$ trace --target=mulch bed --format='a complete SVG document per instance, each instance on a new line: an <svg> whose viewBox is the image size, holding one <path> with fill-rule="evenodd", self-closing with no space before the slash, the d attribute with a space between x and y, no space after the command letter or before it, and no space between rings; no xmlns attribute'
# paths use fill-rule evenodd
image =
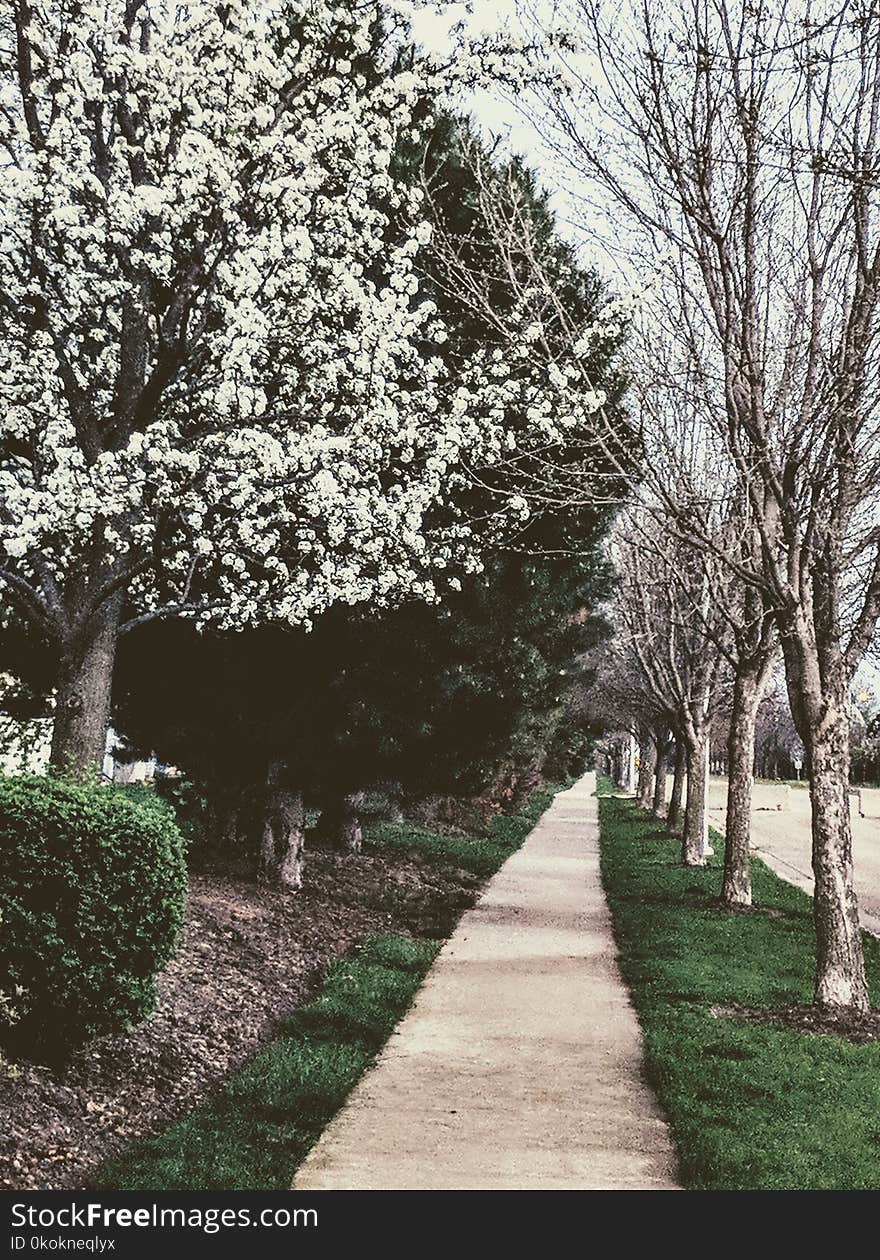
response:
<svg viewBox="0 0 880 1260"><path fill-rule="evenodd" d="M720 1007L713 1007L710 1013L716 1017L730 1017L806 1034L834 1036L856 1044L866 1044L880 1040L880 1010L873 1010L863 1015L806 1005L796 1005L768 1008L752 1008L736 1005Z"/></svg>
<svg viewBox="0 0 880 1260"><path fill-rule="evenodd" d="M474 902L480 879L464 871L440 869L417 856L369 848L356 858L315 847L308 853L303 891L295 895L265 888L242 871L198 872L191 875L188 912L181 952L160 978L158 1006L149 1019L125 1034L104 1038L81 1051L60 1071L22 1062L16 1080L0 1080L0 1189L82 1189L99 1163L127 1147L134 1139L153 1134L204 1100L211 1090L270 1040L284 1016L315 993L327 964L373 932L400 931L431 937L446 937L461 910Z"/></svg>

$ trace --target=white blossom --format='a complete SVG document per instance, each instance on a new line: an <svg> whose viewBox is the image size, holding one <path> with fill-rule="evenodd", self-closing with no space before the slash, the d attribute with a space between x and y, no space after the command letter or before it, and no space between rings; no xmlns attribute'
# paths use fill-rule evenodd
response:
<svg viewBox="0 0 880 1260"><path fill-rule="evenodd" d="M0 472L0 579L28 611L63 620L82 613L82 592L112 578L143 611L158 611L166 601L234 626L275 616L306 624L330 604L434 597L436 573L480 570L469 527L452 509L465 465L488 465L531 437L515 417L527 414L537 442L558 431L555 415L572 413L566 372L518 362L515 380L507 368L534 328L512 329L511 345L492 360L481 352L455 373L423 350L449 338L432 302L420 302L414 261L431 240L430 224L418 221L400 247L388 247L389 225L397 207L419 205L390 175L397 139L411 128L414 108L497 73L516 79L521 66L485 41L444 67L432 60L369 81L351 68L371 48L381 6L340 0L190 0L184 7L175 0L33 0L21 59L8 5L0 16Z"/></svg>

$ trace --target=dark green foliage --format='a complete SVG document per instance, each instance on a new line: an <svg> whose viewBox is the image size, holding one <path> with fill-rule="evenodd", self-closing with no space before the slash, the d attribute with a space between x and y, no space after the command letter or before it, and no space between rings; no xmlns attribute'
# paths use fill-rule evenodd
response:
<svg viewBox="0 0 880 1260"><path fill-rule="evenodd" d="M183 767L185 778L159 780L158 792L173 804L185 834L195 843L204 838L213 845L253 841L259 832L263 785L269 760L283 755L289 763L296 787L308 782L311 768L319 756L319 723L334 661L322 633L271 627L234 634L200 633L187 621L149 623L120 644L115 678L116 720L134 746L156 752L161 762Z"/></svg>
<svg viewBox="0 0 880 1260"><path fill-rule="evenodd" d="M584 676L577 659L595 645L606 629L594 611L609 593L610 573L600 554L610 509L568 505L555 510L545 505L501 551L490 526L486 527L484 571L465 578L461 592L447 591L438 606L415 602L391 611L338 609L319 619L310 634L276 627L233 635L198 635L188 626L146 627L121 643L116 676L117 725L138 746L184 768L193 788L182 816L211 839L253 840L260 830L261 791L269 759L286 759L291 787L304 787L316 807L341 795L388 784L399 798L490 795L517 804L545 777L563 777L584 769L592 743L572 701ZM496 161L462 120L440 115L426 145L399 151L397 175L411 182L426 181L432 192L424 212L464 244L467 264L486 277L486 290L501 321L516 302L503 253L482 208L474 162L531 224L533 243L565 317L548 315L550 341L564 337L563 324L591 319L605 298L598 276L578 266L573 249L558 236L547 197L522 161ZM432 297L451 334L443 350L450 367L498 339L498 326L443 280L441 262L428 251L421 263L422 298ZM609 395L608 417L619 427L622 446L634 443L618 402L624 385L617 364L618 339L596 342L589 367L593 381ZM491 521L499 495L519 491L529 466L521 463L488 482L483 474L456 506L468 518ZM602 464L601 452L585 450L589 435L571 432L564 449L544 454L553 461ZM613 498L614 481L608 464L604 492Z"/></svg>
<svg viewBox="0 0 880 1260"><path fill-rule="evenodd" d="M295 1170L405 1012L436 953L438 945L394 936L369 937L354 960L339 960L330 966L320 995L293 1015L280 1037L231 1080L209 1102L162 1133L102 1168L95 1182L100 1188L168 1190L241 1189L288 1190Z"/></svg>
<svg viewBox="0 0 880 1260"><path fill-rule="evenodd" d="M392 783L399 797L419 797L434 793L468 797L485 791L503 766L526 767L543 761L544 751L564 724L566 739L579 735L576 719L567 709L571 680L579 674L574 658L595 643L603 628L595 618L576 616L585 601L604 589L605 575L596 562L589 570L518 557L490 562L487 574L470 580L441 606L413 604L380 617L335 613L320 619L309 635L270 629L232 636L201 635L186 623L150 625L119 647L117 672L118 721L134 740L187 770L187 780L161 783L159 791L173 800L184 830L196 840L200 831L214 843L224 836L245 844L257 836L261 782L272 747L284 749L292 778L319 805L329 793ZM554 778L582 770L588 749L583 744L578 752L553 757ZM162 660L163 669L148 673L143 662ZM516 805L535 784L527 781Z"/></svg>
<svg viewBox="0 0 880 1260"><path fill-rule="evenodd" d="M715 835L716 855L705 870L680 867L675 842L664 836L662 827L626 800L604 798L600 804L603 879L611 905L621 964L643 1028L648 1077L668 1115L679 1152L681 1183L690 1189L880 1189L880 1043L857 1045L830 1035L812 1035L733 1017L731 1006L775 1008L811 1001L815 948L810 898L773 875L757 858L752 861L756 912L747 914L722 911L713 904L719 890L723 840ZM874 1003L880 999L880 942L865 935L866 961Z"/></svg>
<svg viewBox="0 0 880 1260"><path fill-rule="evenodd" d="M606 629L594 611L609 592L610 573L599 551L611 517L607 505L565 503L565 469L589 465L604 474L606 494L613 496L616 483L610 462L595 447L590 434L571 431L562 448L542 451L542 459L559 469L559 505L549 493L540 507L534 500L528 525L495 550L488 530L483 572L465 580L460 594L447 593L440 606L412 605L379 617L347 617L340 637L339 666L328 700L329 787L342 781L355 789L385 778L399 782L405 793L467 796L491 790L523 799L547 769L554 778L583 770L591 749L590 733L581 727L571 700L582 674L576 659L595 645ZM555 297L542 316L548 344L561 348L572 326L594 318L607 296L597 274L580 266L573 247L559 236L547 195L522 160L496 158L465 119L440 113L427 139L399 148L395 174L429 189L424 211L442 238L455 241L458 264L479 278L492 317L449 279L442 254L429 250L418 258L423 295L434 300L451 336L441 352L453 371L478 349L496 345L505 352L504 322L533 276L534 256L502 248L486 215L486 193L529 225L530 246ZM592 379L609 397L606 413L619 439L618 460L635 468L636 442L619 403L625 384L618 364L621 336L596 340L588 367ZM499 471L482 472L458 506L474 521L491 517L503 495L527 490L536 468L520 458ZM509 267L518 271L519 285L511 285Z"/></svg>
<svg viewBox="0 0 880 1260"><path fill-rule="evenodd" d="M564 715L572 681L580 675L575 658L596 644L604 628L596 617L579 614L607 589L607 576L596 556L573 562L518 556L492 556L483 575L467 580L461 593L449 595L440 606L411 605L376 619L349 619L341 625L336 648L338 667L323 707L328 787L339 780L358 786L391 779L411 795L444 794L470 796L486 791L506 765L514 775L534 765L539 772Z"/></svg>
<svg viewBox="0 0 880 1260"><path fill-rule="evenodd" d="M17 1004L22 1016L12 1032L14 1050L46 1058L64 1057L72 1048L102 1034L117 1031L150 1013L155 1001L155 976L173 955L183 919L186 879L181 837L170 808L142 788L138 793L33 776L0 779L0 912L3 936L0 951L0 990L25 989Z"/></svg>

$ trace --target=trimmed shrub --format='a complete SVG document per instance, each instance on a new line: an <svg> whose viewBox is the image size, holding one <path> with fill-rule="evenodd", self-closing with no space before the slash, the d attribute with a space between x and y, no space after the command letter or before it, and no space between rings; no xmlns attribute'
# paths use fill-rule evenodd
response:
<svg viewBox="0 0 880 1260"><path fill-rule="evenodd" d="M171 809L159 800L133 801L121 790L43 777L0 778L0 915L3 921L0 948L0 991L24 993L17 1003L19 1019L4 1039L15 1051L47 1060L64 1059L71 1050L95 1037L120 1030L150 1013L155 1003L155 977L175 952L183 919L186 879L182 838Z"/></svg>

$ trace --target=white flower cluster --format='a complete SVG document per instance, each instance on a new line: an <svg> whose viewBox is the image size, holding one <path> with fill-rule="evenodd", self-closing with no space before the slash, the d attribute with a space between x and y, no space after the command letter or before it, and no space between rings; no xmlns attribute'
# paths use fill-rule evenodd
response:
<svg viewBox="0 0 880 1260"><path fill-rule="evenodd" d="M40 592L51 585L64 603L71 574L122 573L145 611L177 599L231 625L277 616L304 623L331 603L435 596L434 575L478 566L466 524L436 507L454 499L463 463L491 464L524 439L509 417L523 414L536 441L559 435L584 407L566 368L510 372L504 356L479 355L453 383L439 361L425 360L425 340L441 344L446 334L431 304L419 300L414 262L432 238L415 197L390 174L398 134L411 131L417 104L498 72L498 49L467 50L457 63L367 76L381 6L359 0L290 0L282 6L253 0L30 0L27 28L16 33L9 5L0 20L0 570ZM408 239L389 246L391 217L413 223ZM526 329L522 345L538 340L540 330Z"/></svg>

